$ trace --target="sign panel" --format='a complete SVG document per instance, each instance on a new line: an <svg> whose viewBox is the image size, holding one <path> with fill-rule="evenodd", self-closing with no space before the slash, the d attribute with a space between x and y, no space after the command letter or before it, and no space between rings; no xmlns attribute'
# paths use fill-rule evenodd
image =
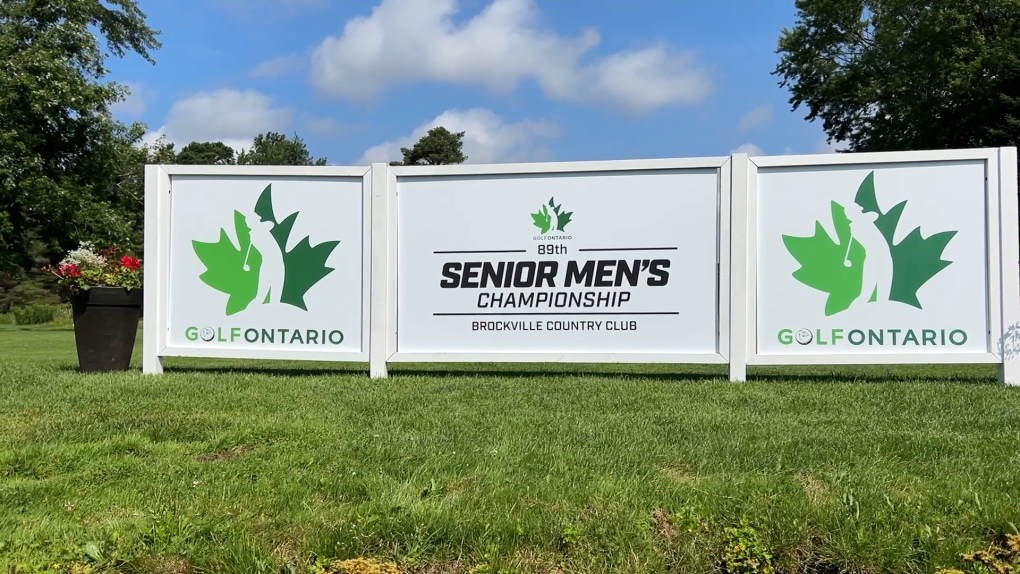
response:
<svg viewBox="0 0 1020 574"><path fill-rule="evenodd" d="M718 312L719 178L717 169L686 170L398 177L397 202L397 353L672 353L709 354L718 352Z"/></svg>
<svg viewBox="0 0 1020 574"><path fill-rule="evenodd" d="M891 164L774 168L761 168L758 177L757 218L757 352L761 354L845 354L988 353L989 344L985 161L946 161L917 164Z"/></svg>
<svg viewBox="0 0 1020 574"><path fill-rule="evenodd" d="M175 174L172 179L167 347L355 353L363 352L363 221L364 195L362 178L314 177L192 176Z"/></svg>

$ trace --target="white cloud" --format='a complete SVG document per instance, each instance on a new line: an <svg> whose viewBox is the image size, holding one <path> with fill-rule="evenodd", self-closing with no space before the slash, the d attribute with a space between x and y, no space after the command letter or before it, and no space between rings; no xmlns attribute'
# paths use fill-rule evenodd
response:
<svg viewBox="0 0 1020 574"><path fill-rule="evenodd" d="M489 109L475 108L464 111L447 110L432 120L419 126L408 135L396 140L387 141L368 149L357 164L364 165L401 159L400 147L411 147L433 127L442 126L453 132L465 131L463 150L468 157L465 163L492 163L548 160L551 155L548 149L541 145L541 140L554 138L560 135L559 127L544 121L523 121L516 123L507 123Z"/></svg>
<svg viewBox="0 0 1020 574"><path fill-rule="evenodd" d="M115 103L111 105L110 110L115 114L127 117L137 117L143 115L147 107L146 94L150 94L150 90L146 90L143 85L135 83L126 82L122 85L129 91L124 100Z"/></svg>
<svg viewBox="0 0 1020 574"><path fill-rule="evenodd" d="M236 150L250 148L255 135L269 131L285 131L293 121L293 112L288 108L274 106L273 98L252 90L240 91L229 89L223 89L215 91L199 93L178 101L173 105L165 122L158 130L146 135L144 141L151 143L162 133L169 142L175 143L179 148L193 141L222 141Z"/></svg>
<svg viewBox="0 0 1020 574"><path fill-rule="evenodd" d="M295 54L287 54L289 55L280 56L261 62L252 69L251 74L254 77L272 78L284 75L304 67L305 59Z"/></svg>
<svg viewBox="0 0 1020 574"><path fill-rule="evenodd" d="M764 155L764 151L760 147L755 144L751 143L745 143L732 150L731 149L731 153L744 153L750 156L759 156Z"/></svg>
<svg viewBox="0 0 1020 574"><path fill-rule="evenodd" d="M771 118L771 105L762 105L753 109L741 118L738 126L739 130L744 131L758 127L764 124Z"/></svg>
<svg viewBox="0 0 1020 574"><path fill-rule="evenodd" d="M678 52L661 43L582 62L582 58L601 42L598 33L590 29L571 39L537 27L539 12L533 0L493 0L484 10L461 25L453 21L458 11L457 0L383 0L368 17L357 17L347 22L341 36L327 37L312 53L311 83L323 95L345 97L360 103L369 103L391 86L426 81L483 86L495 92L509 92L523 81L534 80L546 96L554 100L611 106L636 114L669 105L697 104L710 92L711 79L692 53Z"/></svg>

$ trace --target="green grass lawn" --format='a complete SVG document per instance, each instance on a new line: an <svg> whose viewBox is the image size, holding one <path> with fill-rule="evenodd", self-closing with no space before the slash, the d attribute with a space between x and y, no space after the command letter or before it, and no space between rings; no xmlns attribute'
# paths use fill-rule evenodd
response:
<svg viewBox="0 0 1020 574"><path fill-rule="evenodd" d="M0 327L0 332L0 563L17 571L140 572L303 572L328 559L365 557L392 562L412 572L670 572L755 571L751 559L770 562L775 572L934 572L940 568L962 568L960 553L984 548L1020 525L1020 391L996 385L993 367L827 368L752 371L754 383L726 383L721 369L658 365L650 376L625 367L522 366L399 367L388 380L368 380L364 366L283 364L169 360L165 376L78 374L70 327Z"/></svg>

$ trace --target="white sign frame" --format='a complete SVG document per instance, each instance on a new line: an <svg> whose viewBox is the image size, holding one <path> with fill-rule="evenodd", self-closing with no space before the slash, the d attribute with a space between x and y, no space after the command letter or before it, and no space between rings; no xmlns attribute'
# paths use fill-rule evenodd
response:
<svg viewBox="0 0 1020 574"><path fill-rule="evenodd" d="M367 362L370 356L372 263L370 259L372 235L372 170L366 167L302 166L213 166L191 165L147 165L145 169L145 221L144 307L149 311L143 321L143 346L142 369L144 373L162 374L165 357L185 357L350 362ZM255 177L267 179L293 177L349 178L362 180L362 315L361 333L362 349L358 351L312 351L277 349L235 349L197 346L169 346L168 341L169 317L169 287L171 212L174 176L220 176Z"/></svg>
<svg viewBox="0 0 1020 574"><path fill-rule="evenodd" d="M962 150L800 155L741 158L747 171L734 178L734 185L747 193L734 193L734 210L746 218L744 242L747 248L738 255L746 262L742 284L734 287L745 292L746 306L743 345L747 365L877 365L900 364L1001 364L1000 379L1020 385L1020 362L1017 357L1001 357L996 350L1008 326L1020 323L1020 250L1017 245L1018 214L1016 147ZM892 353L764 355L757 353L757 272L758 168L836 166L940 162L977 159L985 163L985 199L989 333L987 342L990 353ZM744 380L746 373L737 365L731 365L731 380Z"/></svg>
<svg viewBox="0 0 1020 574"><path fill-rule="evenodd" d="M386 212L386 223L375 219L373 226L385 226L386 232L375 237L373 259L380 265L376 271L385 267L386 285L376 285L375 302L386 301L384 310L377 306L373 320L379 321L373 329L371 376L387 377L387 363L430 362L547 363L670 363L727 364L730 359L729 323L731 302L728 276L730 248L730 156L701 158L469 165L423 166L388 166L381 164L373 165L380 188L374 194L376 213ZM718 229L716 249L717 352L702 354L668 353L491 353L410 353L397 351L397 312L398 256L397 191L400 178L470 175L556 174L672 170L717 170L717 213Z"/></svg>

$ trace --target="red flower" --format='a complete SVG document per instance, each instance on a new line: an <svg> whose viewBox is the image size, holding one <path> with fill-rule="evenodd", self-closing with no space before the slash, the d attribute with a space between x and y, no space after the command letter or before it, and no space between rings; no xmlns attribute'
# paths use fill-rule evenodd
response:
<svg viewBox="0 0 1020 574"><path fill-rule="evenodd" d="M134 271L139 269L141 264L139 260L133 257L126 255L120 258L121 265L125 268L129 270Z"/></svg>
<svg viewBox="0 0 1020 574"><path fill-rule="evenodd" d="M75 264L66 264L59 266L58 271L59 275L63 277L80 277L80 272Z"/></svg>

